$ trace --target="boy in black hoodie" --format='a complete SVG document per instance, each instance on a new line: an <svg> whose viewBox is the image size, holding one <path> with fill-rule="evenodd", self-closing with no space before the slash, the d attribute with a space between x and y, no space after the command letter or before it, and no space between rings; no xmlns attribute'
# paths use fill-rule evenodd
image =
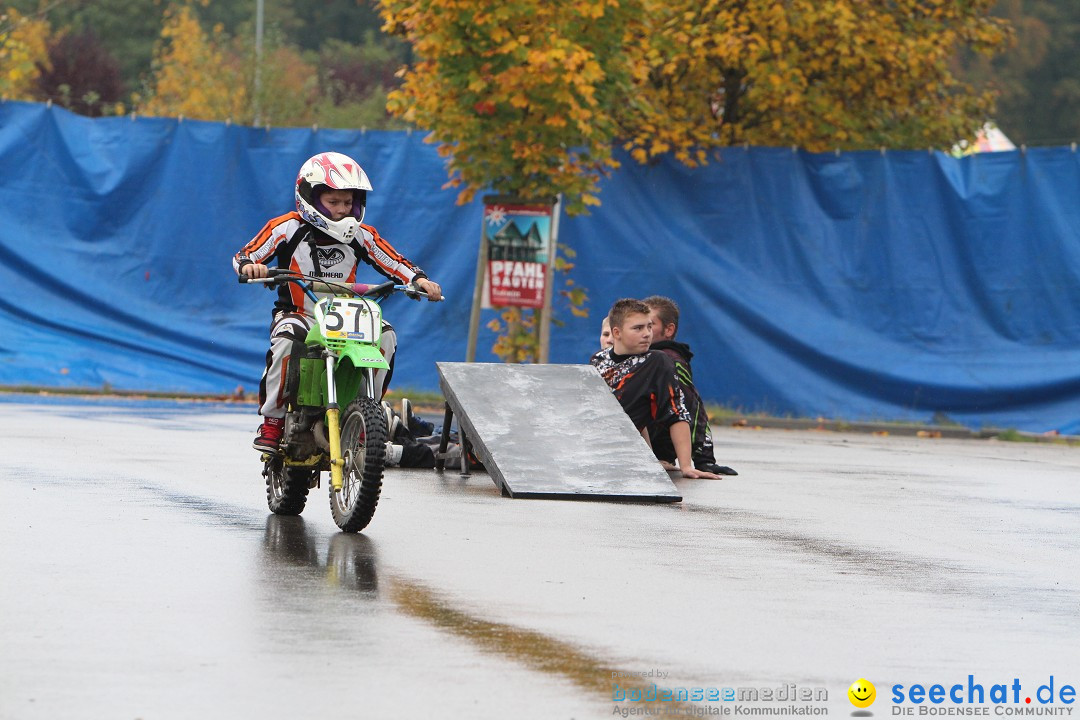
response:
<svg viewBox="0 0 1080 720"><path fill-rule="evenodd" d="M691 442L693 463L697 469L722 475L737 475L736 471L726 466L721 466L716 463L709 421L703 400L694 385L690 361L694 355L687 344L675 341L679 322L679 308L672 299L661 296L650 296L642 301L650 308L650 319L652 323L653 339L649 350L662 351L671 358L675 366L675 376L683 392L686 407L690 415ZM669 439L661 432L651 438L654 453L663 461L671 462L676 456Z"/></svg>
<svg viewBox="0 0 1080 720"><path fill-rule="evenodd" d="M625 298L616 302L609 312L612 346L595 353L590 361L606 382L635 427L651 445L651 437L663 435L671 449L671 459L678 459L678 468L657 455L667 470L678 470L684 478L719 478L717 474L694 468L689 426L690 416L685 406L682 392L676 379L672 360L664 353L648 349L652 338L649 308L639 300Z"/></svg>

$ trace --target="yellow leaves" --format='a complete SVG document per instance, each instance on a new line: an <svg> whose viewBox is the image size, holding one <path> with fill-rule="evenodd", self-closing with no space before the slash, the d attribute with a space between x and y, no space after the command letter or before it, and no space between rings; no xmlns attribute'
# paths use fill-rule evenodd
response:
<svg viewBox="0 0 1080 720"><path fill-rule="evenodd" d="M33 100L37 82L40 72L38 66L48 66L47 41L51 31L48 22L25 17L12 7L0 13L0 96L22 100Z"/></svg>
<svg viewBox="0 0 1080 720"><path fill-rule="evenodd" d="M520 45L516 39L512 38L499 46L496 52L500 54L508 54L519 48Z"/></svg>
<svg viewBox="0 0 1080 720"><path fill-rule="evenodd" d="M831 149L887 145L918 146L932 136L935 144L948 144L958 118L986 105L985 100L960 83L949 73L949 60L965 45L978 51L984 39L1000 48L1000 23L987 15L990 2L968 4L906 0L891 4L844 0L744 0L737 17L722 8L702 9L696 27L687 28L686 14L697 6L687 0L676 0L669 4L651 6L658 15L643 22L642 46L633 48L637 92L628 127L632 158L641 162L654 155L653 141L660 138L680 162L700 162L711 146L747 142L774 145L818 145ZM645 129L645 121L664 130ZM681 42L687 32L692 37L688 45Z"/></svg>
<svg viewBox="0 0 1080 720"><path fill-rule="evenodd" d="M592 55L588 50L579 47L574 49L570 52L565 54L565 59L562 64L568 72L585 71L586 65L590 64ZM595 68L593 78L595 80ZM585 78L580 79L585 80Z"/></svg>
<svg viewBox="0 0 1080 720"><path fill-rule="evenodd" d="M139 111L149 115L182 116L196 119L221 120L246 116L247 95L241 73L229 64L219 33L212 37L205 34L189 5L166 11L161 38L155 52L155 70L153 78L153 89L149 100Z"/></svg>
<svg viewBox="0 0 1080 720"><path fill-rule="evenodd" d="M576 4L577 11L583 18L590 19L599 19L604 15L605 9L605 2L602 0L593 0L589 2L582 2L579 0ZM617 6L616 2L611 5Z"/></svg>
<svg viewBox="0 0 1080 720"><path fill-rule="evenodd" d="M599 178L613 167L611 144L617 125L609 109L613 102L622 103L629 84L626 64L620 64L619 46L627 16L620 0L583 0L570 9L539 0L530 0L485 4L455 0L378 0L385 22L412 42L417 61L405 74L403 87L389 98L388 109L399 116L411 116L420 127L431 129L448 161L451 176L466 193L488 188L528 196L566 195L570 211L585 209L584 194L599 202L594 190ZM596 24L599 17L611 27Z"/></svg>
<svg viewBox="0 0 1080 720"><path fill-rule="evenodd" d="M546 52L546 56L552 63L564 63L567 58L567 53L565 47L557 46L550 49Z"/></svg>

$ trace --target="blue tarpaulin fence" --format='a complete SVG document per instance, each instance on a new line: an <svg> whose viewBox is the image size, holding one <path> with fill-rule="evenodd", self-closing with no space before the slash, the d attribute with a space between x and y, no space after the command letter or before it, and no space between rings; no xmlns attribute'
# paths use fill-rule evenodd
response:
<svg viewBox="0 0 1080 720"><path fill-rule="evenodd" d="M671 161L643 167L629 161L602 185L602 205L589 216L562 218L559 236L578 253L571 278L589 289L591 317L577 319L563 309L553 333L552 362L583 363L598 345L599 319L619 296L669 295L683 307L679 338L693 346L695 379L705 398L750 411L857 419L928 420L942 415L969 425L1080 433L1080 155L1066 147L954 157L928 152L864 152L815 154L778 148L727 148L707 168L687 169ZM257 386L267 342L272 294L236 282L229 259L269 218L291 210L295 171L309 155L331 148L359 158L373 179L366 220L444 286L449 301L435 305L394 298L384 306L401 339L394 385L400 388L437 389L436 360L463 361L482 217L480 202L458 207L441 159L420 133L256 128L158 118L86 118L39 104L3 102L0 113L0 384L218 393ZM478 360L491 361L492 332L483 328Z"/></svg>

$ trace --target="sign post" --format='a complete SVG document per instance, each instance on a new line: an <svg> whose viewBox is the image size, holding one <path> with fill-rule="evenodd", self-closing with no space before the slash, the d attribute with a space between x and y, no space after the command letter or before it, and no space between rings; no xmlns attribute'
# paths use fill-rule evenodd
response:
<svg viewBox="0 0 1080 720"><path fill-rule="evenodd" d="M541 313L539 329L538 361L541 365L548 363L550 352L551 321L554 292L554 282L555 262L558 246L558 232L561 203L561 194L555 201L552 211L550 245L545 277L545 288L544 303Z"/></svg>

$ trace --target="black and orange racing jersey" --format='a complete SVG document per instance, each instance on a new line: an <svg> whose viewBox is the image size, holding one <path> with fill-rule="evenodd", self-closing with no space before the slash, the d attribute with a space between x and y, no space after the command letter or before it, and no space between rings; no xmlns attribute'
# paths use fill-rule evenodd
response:
<svg viewBox="0 0 1080 720"><path fill-rule="evenodd" d="M258 263L291 269L303 274L345 284L356 283L357 266L361 261L371 266L385 277L407 283L427 276L421 269L402 255L371 226L362 224L355 239L347 243L339 242L319 231L301 218L297 212L291 212L267 221L261 231L233 257L233 267L238 273L245 263ZM280 286L275 311L300 311L311 316L313 309L311 300L295 284L287 283Z"/></svg>
<svg viewBox="0 0 1080 720"><path fill-rule="evenodd" d="M674 363L664 352L654 351L624 356L615 354L613 348L606 348L593 355L590 362L596 367L638 430L648 427L666 428L677 421L690 421L683 393L675 378Z"/></svg>

